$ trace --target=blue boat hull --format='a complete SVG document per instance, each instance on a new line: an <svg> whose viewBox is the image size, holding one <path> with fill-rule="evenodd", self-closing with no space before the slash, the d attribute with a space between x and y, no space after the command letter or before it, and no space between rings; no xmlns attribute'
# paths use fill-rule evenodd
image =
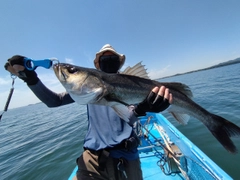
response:
<svg viewBox="0 0 240 180"><path fill-rule="evenodd" d="M231 180L232 178L225 172L206 155L196 146L179 131L163 116L159 114L148 113L146 117L141 118L138 126L137 127L141 134L141 144L139 147L139 153L141 162L141 166L143 173L143 180L150 180L163 179L167 180L190 179L207 179L205 180L216 179ZM71 180L75 175L77 170L76 166L69 178Z"/></svg>

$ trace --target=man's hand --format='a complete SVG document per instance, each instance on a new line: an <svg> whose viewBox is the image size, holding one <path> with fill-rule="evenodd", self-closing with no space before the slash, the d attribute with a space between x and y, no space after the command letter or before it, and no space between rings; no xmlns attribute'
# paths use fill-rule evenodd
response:
<svg viewBox="0 0 240 180"><path fill-rule="evenodd" d="M165 88L165 86L161 86L160 88L158 87L154 87L145 100L137 105L134 111L137 116L145 116L146 114L146 112L155 112L157 113L163 111L169 107L169 106L172 102L172 94L170 93L168 88Z"/></svg>
<svg viewBox="0 0 240 180"><path fill-rule="evenodd" d="M17 76L29 85L35 85L38 81L37 73L35 71L31 71L27 70L24 66L24 56L16 55L12 57L8 59L8 60L4 66L6 70L13 74Z"/></svg>

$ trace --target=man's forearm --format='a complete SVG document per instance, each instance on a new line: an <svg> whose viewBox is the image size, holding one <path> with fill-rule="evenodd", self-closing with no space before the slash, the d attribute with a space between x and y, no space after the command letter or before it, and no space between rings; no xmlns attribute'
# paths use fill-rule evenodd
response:
<svg viewBox="0 0 240 180"><path fill-rule="evenodd" d="M69 94L65 92L63 93L59 93L59 94L54 92L49 89L39 80L36 85L28 85L28 86L37 97L45 104L49 107L57 107L63 105L69 104L74 102L74 101L70 96Z"/></svg>

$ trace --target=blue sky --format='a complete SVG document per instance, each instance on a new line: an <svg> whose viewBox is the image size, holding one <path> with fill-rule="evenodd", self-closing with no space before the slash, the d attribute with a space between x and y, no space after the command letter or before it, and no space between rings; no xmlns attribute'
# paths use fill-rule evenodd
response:
<svg viewBox="0 0 240 180"><path fill-rule="evenodd" d="M20 54L35 59L42 59L52 57L56 57L62 62L69 62L81 66L93 68L93 61L95 54L104 44L109 43L119 52L126 55L126 62L122 69L135 64L141 61L146 65L151 78L157 78L207 67L225 61L240 57L240 1L236 0L230 0L226 1L218 0L204 0L200 1L188 0L123 0L119 1L107 0L33 0L2 0L0 3L0 50L1 48L0 59L2 69L0 72L0 110L3 110L11 85L11 79L9 74L3 67L7 59L16 54ZM15 85L15 91L11 102L9 108L13 108L26 105L32 103L40 102L22 81L17 79ZM57 92L62 92L64 90L54 75L53 71L41 68L37 68L37 73L46 86Z"/></svg>

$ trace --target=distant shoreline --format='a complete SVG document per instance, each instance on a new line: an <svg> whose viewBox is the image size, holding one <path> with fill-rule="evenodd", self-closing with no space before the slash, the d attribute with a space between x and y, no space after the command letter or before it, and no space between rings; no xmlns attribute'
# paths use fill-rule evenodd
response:
<svg viewBox="0 0 240 180"><path fill-rule="evenodd" d="M236 58L238 59L231 60L221 63L218 64L210 67L197 70L195 70L183 73L179 73L174 75L167 76L159 78L157 79L163 79L176 76L187 74L193 73L195 72L207 70L221 67L230 65L240 63L240 58Z"/></svg>

